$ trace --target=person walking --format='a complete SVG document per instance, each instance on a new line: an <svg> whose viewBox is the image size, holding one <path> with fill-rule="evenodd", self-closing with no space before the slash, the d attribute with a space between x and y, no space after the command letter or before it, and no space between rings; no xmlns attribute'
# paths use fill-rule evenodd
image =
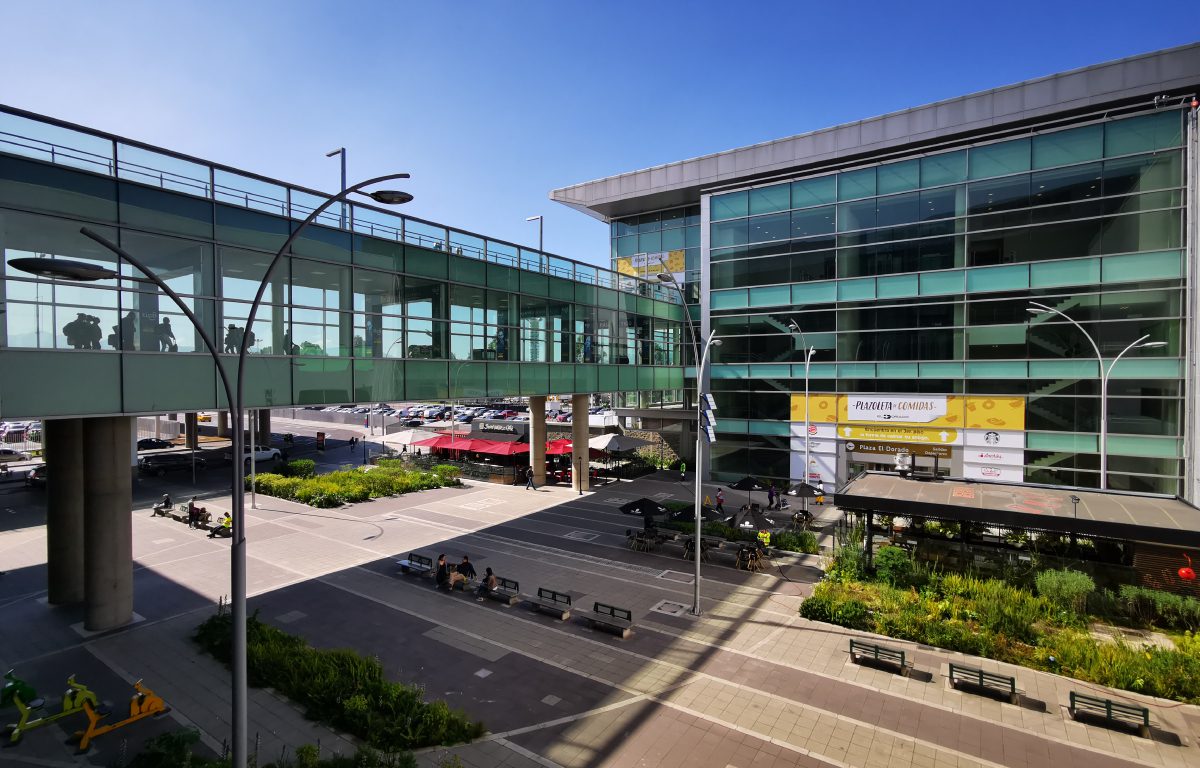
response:
<svg viewBox="0 0 1200 768"><path fill-rule="evenodd" d="M681 482L686 481L686 466L687 466L685 462L681 461L680 466L680 478Z"/></svg>
<svg viewBox="0 0 1200 768"><path fill-rule="evenodd" d="M525 489L537 490L534 480L535 476L534 470L532 466L529 466L526 471L526 484Z"/></svg>
<svg viewBox="0 0 1200 768"><path fill-rule="evenodd" d="M767 492L768 502L768 510L772 510L775 508L777 493L773 481L769 483Z"/></svg>
<svg viewBox="0 0 1200 768"><path fill-rule="evenodd" d="M724 506L725 497L722 488L718 488L715 498L716 502L716 511L719 516L724 516Z"/></svg>

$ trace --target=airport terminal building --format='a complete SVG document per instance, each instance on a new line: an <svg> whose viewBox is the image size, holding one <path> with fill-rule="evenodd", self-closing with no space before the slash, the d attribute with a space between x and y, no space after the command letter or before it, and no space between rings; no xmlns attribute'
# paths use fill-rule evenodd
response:
<svg viewBox="0 0 1200 768"><path fill-rule="evenodd" d="M1200 93L1200 43L1115 61L847 124L558 189L550 197L610 224L613 270L632 279L669 271L680 281L705 338L711 328L724 343L714 349L709 386L720 409L711 470L718 480L752 474L796 482L807 476L831 489L864 469L892 469L896 451L910 451L918 467L962 478L1100 487L1101 445L1106 442L1108 488L1198 498L1196 440L1197 97ZM805 348L814 348L805 401Z"/></svg>

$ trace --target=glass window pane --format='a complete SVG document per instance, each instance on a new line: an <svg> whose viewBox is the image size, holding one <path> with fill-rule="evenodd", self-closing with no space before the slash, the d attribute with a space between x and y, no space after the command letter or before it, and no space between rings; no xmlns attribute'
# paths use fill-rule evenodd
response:
<svg viewBox="0 0 1200 768"><path fill-rule="evenodd" d="M960 185L929 190L923 190L920 194L920 216L922 221L948 218L965 214L965 187Z"/></svg>
<svg viewBox="0 0 1200 768"><path fill-rule="evenodd" d="M662 251L667 251L685 248L685 228L677 228L675 229L663 230L662 234L661 247Z"/></svg>
<svg viewBox="0 0 1200 768"><path fill-rule="evenodd" d="M1103 186L1105 196L1128 194L1166 188L1174 188L1182 185L1182 167L1180 151L1171 151L1148 156L1134 157L1105 161L1103 165Z"/></svg>
<svg viewBox="0 0 1200 768"><path fill-rule="evenodd" d="M875 227L876 217L876 201L872 199L859 202L838 204L837 225L838 231L848 231Z"/></svg>
<svg viewBox="0 0 1200 768"><path fill-rule="evenodd" d="M789 185L784 184L749 190L749 211L750 215L770 213L788 210L790 206L790 192Z"/></svg>
<svg viewBox="0 0 1200 768"><path fill-rule="evenodd" d="M638 233L658 232L661 228L661 218L659 213L642 214L638 219Z"/></svg>
<svg viewBox="0 0 1200 768"><path fill-rule="evenodd" d="M970 148L969 153L970 168L969 173L971 179L982 179L1030 170L1030 139L1024 138L994 144Z"/></svg>
<svg viewBox="0 0 1200 768"><path fill-rule="evenodd" d="M834 206L817 207L793 212L791 216L792 228L792 237L798 238L822 234L831 234L834 230L835 210Z"/></svg>
<svg viewBox="0 0 1200 768"><path fill-rule="evenodd" d="M919 161L915 159L907 161L882 165L878 169L878 193L882 195L916 189L919 185L920 172Z"/></svg>
<svg viewBox="0 0 1200 768"><path fill-rule="evenodd" d="M786 213L776 213L749 219L749 242L763 242L789 239L791 235L790 214Z"/></svg>
<svg viewBox="0 0 1200 768"><path fill-rule="evenodd" d="M791 186L792 202L792 208L799 208L836 202L837 175L832 174L825 176L793 182Z"/></svg>
<svg viewBox="0 0 1200 768"><path fill-rule="evenodd" d="M668 229L681 227L685 225L685 215L686 209L682 208L678 208L673 210L667 211L661 213L661 221L663 230Z"/></svg>
<svg viewBox="0 0 1200 768"><path fill-rule="evenodd" d="M711 247L716 248L747 244L748 227L746 218L732 221L718 222L711 224Z"/></svg>
<svg viewBox="0 0 1200 768"><path fill-rule="evenodd" d="M918 193L912 193L882 197L877 200L877 227L894 226L918 221L919 215Z"/></svg>
<svg viewBox="0 0 1200 768"><path fill-rule="evenodd" d="M1071 202L1099 197L1101 193L1101 163L1091 163L1089 164L1036 173L1032 175L1032 204L1037 205Z"/></svg>
<svg viewBox="0 0 1200 768"><path fill-rule="evenodd" d="M1174 110L1167 110L1162 112L1110 122L1105 126L1104 147L1105 156L1110 157L1179 146L1182 142L1182 119L1181 112Z"/></svg>
<svg viewBox="0 0 1200 768"><path fill-rule="evenodd" d="M643 233L638 236L638 253L656 253L662 251L661 240L661 233L656 231L651 233Z"/></svg>
<svg viewBox="0 0 1200 768"><path fill-rule="evenodd" d="M965 149L953 152L944 153L921 158L920 163L920 179L922 187L929 187L966 181L966 164L967 154Z"/></svg>
<svg viewBox="0 0 1200 768"><path fill-rule="evenodd" d="M1035 136L1032 141L1033 167L1037 169L1084 162L1101 158L1103 150L1103 125L1097 124L1073 129Z"/></svg>
<svg viewBox="0 0 1200 768"><path fill-rule="evenodd" d="M850 200L876 195L876 169L872 167L838 174L838 200Z"/></svg>
<svg viewBox="0 0 1200 768"><path fill-rule="evenodd" d="M612 233L613 237L618 237L637 233L637 217L632 217L625 219L617 220L612 222Z"/></svg>
<svg viewBox="0 0 1200 768"><path fill-rule="evenodd" d="M619 257L626 257L631 256L637 253L638 239L638 235L631 235L617 238L616 243L616 255Z"/></svg>
<svg viewBox="0 0 1200 768"><path fill-rule="evenodd" d="M1028 175L1018 176L970 184L968 189L969 213L974 214L1016 209L1029 206L1029 186L1030 180Z"/></svg>
<svg viewBox="0 0 1200 768"><path fill-rule="evenodd" d="M712 222L733 218L748 216L748 194L746 190L712 197L710 203L711 207L710 212Z"/></svg>

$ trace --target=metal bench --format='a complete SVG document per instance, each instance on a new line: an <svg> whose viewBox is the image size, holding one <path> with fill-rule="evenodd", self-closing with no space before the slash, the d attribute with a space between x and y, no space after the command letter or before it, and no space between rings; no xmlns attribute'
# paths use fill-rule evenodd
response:
<svg viewBox="0 0 1200 768"><path fill-rule="evenodd" d="M1115 723L1136 727L1138 735L1145 738L1150 738L1150 715L1148 707L1114 701L1110 699L1092 696L1071 691L1069 713L1073 719L1078 719L1081 714L1104 720L1106 724Z"/></svg>
<svg viewBox="0 0 1200 768"><path fill-rule="evenodd" d="M417 575L427 576L433 573L433 559L414 552L406 559L396 561L400 568L402 573L413 573Z"/></svg>
<svg viewBox="0 0 1200 768"><path fill-rule="evenodd" d="M564 621L569 618L572 605L571 595L539 586L537 597L529 601L530 606L536 611L550 615Z"/></svg>
<svg viewBox="0 0 1200 768"><path fill-rule="evenodd" d="M872 643L850 639L850 654L853 661L860 664L863 658L875 662L896 665L901 676L908 676L909 667L904 651Z"/></svg>
<svg viewBox="0 0 1200 768"><path fill-rule="evenodd" d="M1019 704L1019 696L1016 685L1016 678L1012 676L989 672L976 668L950 663L949 668L950 687L957 689L961 682L980 689L999 692L1007 695L1010 704Z"/></svg>
<svg viewBox="0 0 1200 768"><path fill-rule="evenodd" d="M505 578L497 577L497 587L493 590L486 590L483 595L492 600L506 604L511 606L518 602L520 598L518 582Z"/></svg>
<svg viewBox="0 0 1200 768"><path fill-rule="evenodd" d="M585 617L593 628L599 628L612 633L623 639L632 631L632 614L630 610L619 608L595 601L592 614Z"/></svg>

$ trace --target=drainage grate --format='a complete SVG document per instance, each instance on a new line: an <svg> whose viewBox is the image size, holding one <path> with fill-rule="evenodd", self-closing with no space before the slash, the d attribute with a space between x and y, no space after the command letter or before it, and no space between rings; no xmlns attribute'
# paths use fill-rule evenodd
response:
<svg viewBox="0 0 1200 768"><path fill-rule="evenodd" d="M582 541L591 541L599 537L599 535L601 534L581 531L573 531L564 535L565 538Z"/></svg>
<svg viewBox="0 0 1200 768"><path fill-rule="evenodd" d="M688 607L683 604L664 600L654 606L649 610L656 612L675 617L681 616L687 613Z"/></svg>
<svg viewBox="0 0 1200 768"><path fill-rule="evenodd" d="M659 574L657 578L680 583L690 584L694 582L694 576L691 574L670 570L666 570Z"/></svg>

